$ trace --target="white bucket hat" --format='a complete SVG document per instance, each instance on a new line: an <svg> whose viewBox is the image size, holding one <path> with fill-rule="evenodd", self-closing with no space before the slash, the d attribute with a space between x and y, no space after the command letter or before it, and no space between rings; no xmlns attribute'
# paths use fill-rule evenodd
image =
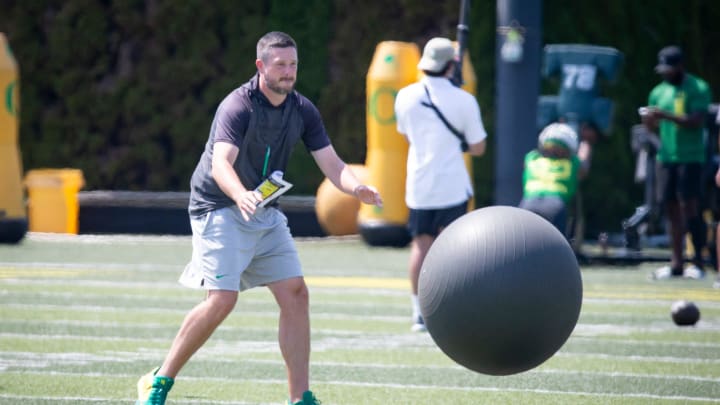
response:
<svg viewBox="0 0 720 405"><path fill-rule="evenodd" d="M455 48L450 40L446 38L436 37L427 42L424 48L422 57L418 64L418 69L433 72L439 72L445 67L448 62L454 60L456 52Z"/></svg>

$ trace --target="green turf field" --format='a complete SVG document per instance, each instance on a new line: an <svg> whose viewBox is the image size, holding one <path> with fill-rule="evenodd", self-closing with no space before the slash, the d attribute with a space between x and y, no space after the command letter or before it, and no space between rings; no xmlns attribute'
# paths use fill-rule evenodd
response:
<svg viewBox="0 0 720 405"><path fill-rule="evenodd" d="M720 403L720 290L710 288L715 274L703 280L648 281L654 263L631 267L588 267L582 269L585 294L579 323L567 343L556 355L536 369L513 376L494 377L477 374L455 364L437 348L428 334L410 333L410 306L406 276L407 249L370 248L354 238L337 240L297 240L311 294L312 347L311 386L324 404L689 404ZM186 312L203 297L202 292L179 287L176 281L191 252L189 237L57 236L31 234L18 246L0 246L0 404L132 404L138 377L160 363ZM169 397L168 404L283 404L286 397L285 372L276 341L277 310L271 295L263 288L241 294L236 310L182 371ZM694 300L703 315L696 327L677 328L670 319L670 305L677 299Z"/></svg>

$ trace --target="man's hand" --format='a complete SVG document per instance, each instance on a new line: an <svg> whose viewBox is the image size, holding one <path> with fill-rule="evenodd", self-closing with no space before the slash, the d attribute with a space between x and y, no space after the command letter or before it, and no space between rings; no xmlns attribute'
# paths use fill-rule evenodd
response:
<svg viewBox="0 0 720 405"><path fill-rule="evenodd" d="M380 195L374 187L370 186L362 185L358 185L353 191L353 195L357 198L364 203L369 204L375 205L382 208L382 200Z"/></svg>
<svg viewBox="0 0 720 405"><path fill-rule="evenodd" d="M257 206L262 200L262 196L259 192L255 191L244 191L234 198L234 200L240 211L243 217L247 221L249 221L251 215L253 215L255 211Z"/></svg>
<svg viewBox="0 0 720 405"><path fill-rule="evenodd" d="M668 120L673 122L679 124L682 117L656 107L648 107L648 115L656 122L662 120Z"/></svg>
<svg viewBox="0 0 720 405"><path fill-rule="evenodd" d="M671 120L675 117L674 115L656 107L648 107L648 115L650 115L653 119L657 120L666 119Z"/></svg>
<svg viewBox="0 0 720 405"><path fill-rule="evenodd" d="M701 111L685 114L677 114L653 107L648 107L649 115L656 123L660 120L665 120L670 121L679 126L684 128L697 129L703 127L706 113Z"/></svg>

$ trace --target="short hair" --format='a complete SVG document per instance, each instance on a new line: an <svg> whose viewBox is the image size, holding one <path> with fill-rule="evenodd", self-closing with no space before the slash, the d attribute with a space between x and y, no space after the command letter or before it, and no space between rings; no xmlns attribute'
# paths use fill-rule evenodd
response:
<svg viewBox="0 0 720 405"><path fill-rule="evenodd" d="M262 36L258 41L256 50L258 59L265 61L269 50L273 48L289 48L287 47L297 48L296 41L286 33L277 31L272 31Z"/></svg>
<svg viewBox="0 0 720 405"><path fill-rule="evenodd" d="M435 77L442 77L446 75L452 66L456 65L456 61L452 60L448 61L442 69L436 72L431 71L427 70L423 70L423 72L426 76Z"/></svg>

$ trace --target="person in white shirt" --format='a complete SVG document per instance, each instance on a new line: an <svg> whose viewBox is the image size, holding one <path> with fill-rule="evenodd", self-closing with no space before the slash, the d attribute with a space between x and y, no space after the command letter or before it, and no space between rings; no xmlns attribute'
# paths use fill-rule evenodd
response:
<svg viewBox="0 0 720 405"><path fill-rule="evenodd" d="M405 200L410 210L408 228L412 237L409 264L409 275L412 291L412 331L426 331L417 299L419 273L424 259L434 240L447 225L467 212L468 202L473 195L473 186L463 158L464 151L474 156L481 156L485 153L487 135L482 122L480 107L472 94L455 86L449 79L456 67L456 49L448 38L432 38L425 46L418 67L425 75L421 80L403 88L398 92L395 102L395 112L398 132L405 136L409 143Z"/></svg>

